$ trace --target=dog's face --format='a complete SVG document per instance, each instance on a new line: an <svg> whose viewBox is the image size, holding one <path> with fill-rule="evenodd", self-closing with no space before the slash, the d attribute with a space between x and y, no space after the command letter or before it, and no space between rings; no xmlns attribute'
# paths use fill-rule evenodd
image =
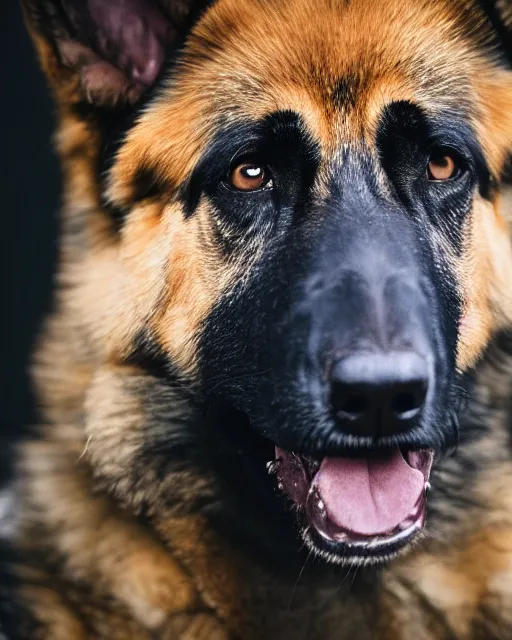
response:
<svg viewBox="0 0 512 640"><path fill-rule="evenodd" d="M122 285L97 295L103 326L95 328L110 352L127 353L142 331L179 376L194 381L195 396L213 429L237 415L240 440L261 440L263 454L247 451L247 466L266 474L265 462L274 456L275 482L302 511L303 536L309 546L333 561L368 562L387 558L406 546L424 525L429 471L436 458L456 443L461 376L477 362L494 331L508 322L512 309L507 281L512 275L512 256L506 223L499 214L500 180L512 143L512 76L492 20L472 0L380 1L285 0L250 3L217 0L196 19L177 56L108 155L97 195L119 223L110 236L108 266ZM155 80L164 58L164 44L173 41L177 15L186 16L186 7L135 1L125 4L125 26L119 27L118 4L90 2L84 16L78 16L78 3L63 2L61 20L74 34L95 27L98 34L77 52L67 32L57 40L57 59L80 76L82 90L68 79L67 94L81 95L64 119L64 131L86 97L113 120L112 93L128 107ZM64 91L61 77L55 82L61 101ZM133 53L133 39L147 44Z"/></svg>

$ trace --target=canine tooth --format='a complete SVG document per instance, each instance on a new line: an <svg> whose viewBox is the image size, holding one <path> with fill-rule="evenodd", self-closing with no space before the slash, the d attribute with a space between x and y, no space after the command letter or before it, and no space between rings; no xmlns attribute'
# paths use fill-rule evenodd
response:
<svg viewBox="0 0 512 640"><path fill-rule="evenodd" d="M273 474L277 473L280 467L280 460L276 460L274 461L269 461L266 465L266 466L268 473Z"/></svg>

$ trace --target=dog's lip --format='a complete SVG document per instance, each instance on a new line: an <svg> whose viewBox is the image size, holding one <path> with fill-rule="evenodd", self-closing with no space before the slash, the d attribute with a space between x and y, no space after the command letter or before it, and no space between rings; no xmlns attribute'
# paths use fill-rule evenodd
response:
<svg viewBox="0 0 512 640"><path fill-rule="evenodd" d="M426 520L426 492L429 487L429 478L434 456L433 450L406 451L399 453L415 473L421 471L424 479L423 488L419 493L416 501L406 516L388 530L362 534L342 526L330 516L319 490L319 482L315 479L323 462L276 448L276 460L269 464L269 469L277 474L280 489L284 491L304 514L306 522L303 534L306 543L313 549L335 561L355 561L376 562L394 555L409 544L423 528ZM283 459L287 467L283 473Z"/></svg>
<svg viewBox="0 0 512 640"><path fill-rule="evenodd" d="M425 512L422 511L417 520L412 522L408 527L387 535L361 539L354 539L349 536L331 535L311 524L306 525L302 532L302 537L307 546L313 551L333 562L338 564L373 565L385 562L396 556L414 540L423 528L425 520Z"/></svg>

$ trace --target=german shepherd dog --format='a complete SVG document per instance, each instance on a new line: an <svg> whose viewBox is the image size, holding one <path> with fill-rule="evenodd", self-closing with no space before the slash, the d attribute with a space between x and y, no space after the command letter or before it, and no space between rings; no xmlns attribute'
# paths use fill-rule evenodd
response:
<svg viewBox="0 0 512 640"><path fill-rule="evenodd" d="M208 3L185 0L23 0L24 15L56 102L58 125L55 139L63 170L63 212L57 296L35 358L34 373L40 400L41 426L21 447L16 476L17 507L4 564L2 621L5 637L42 640L124 639L237 640L508 640L512 639L512 200L505 187L512 144L512 5L506 0L218 0Z"/></svg>

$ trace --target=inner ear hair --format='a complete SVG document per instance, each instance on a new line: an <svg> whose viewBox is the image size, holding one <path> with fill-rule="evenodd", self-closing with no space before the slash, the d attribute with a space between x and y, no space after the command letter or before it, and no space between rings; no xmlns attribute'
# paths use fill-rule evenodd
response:
<svg viewBox="0 0 512 640"><path fill-rule="evenodd" d="M131 105L137 101L147 89L155 83L163 67L168 52L181 44L190 16L198 3L194 0L159 1L155 0L22 0L24 15L45 72L59 102L74 103L86 102L95 106L110 107Z"/></svg>

